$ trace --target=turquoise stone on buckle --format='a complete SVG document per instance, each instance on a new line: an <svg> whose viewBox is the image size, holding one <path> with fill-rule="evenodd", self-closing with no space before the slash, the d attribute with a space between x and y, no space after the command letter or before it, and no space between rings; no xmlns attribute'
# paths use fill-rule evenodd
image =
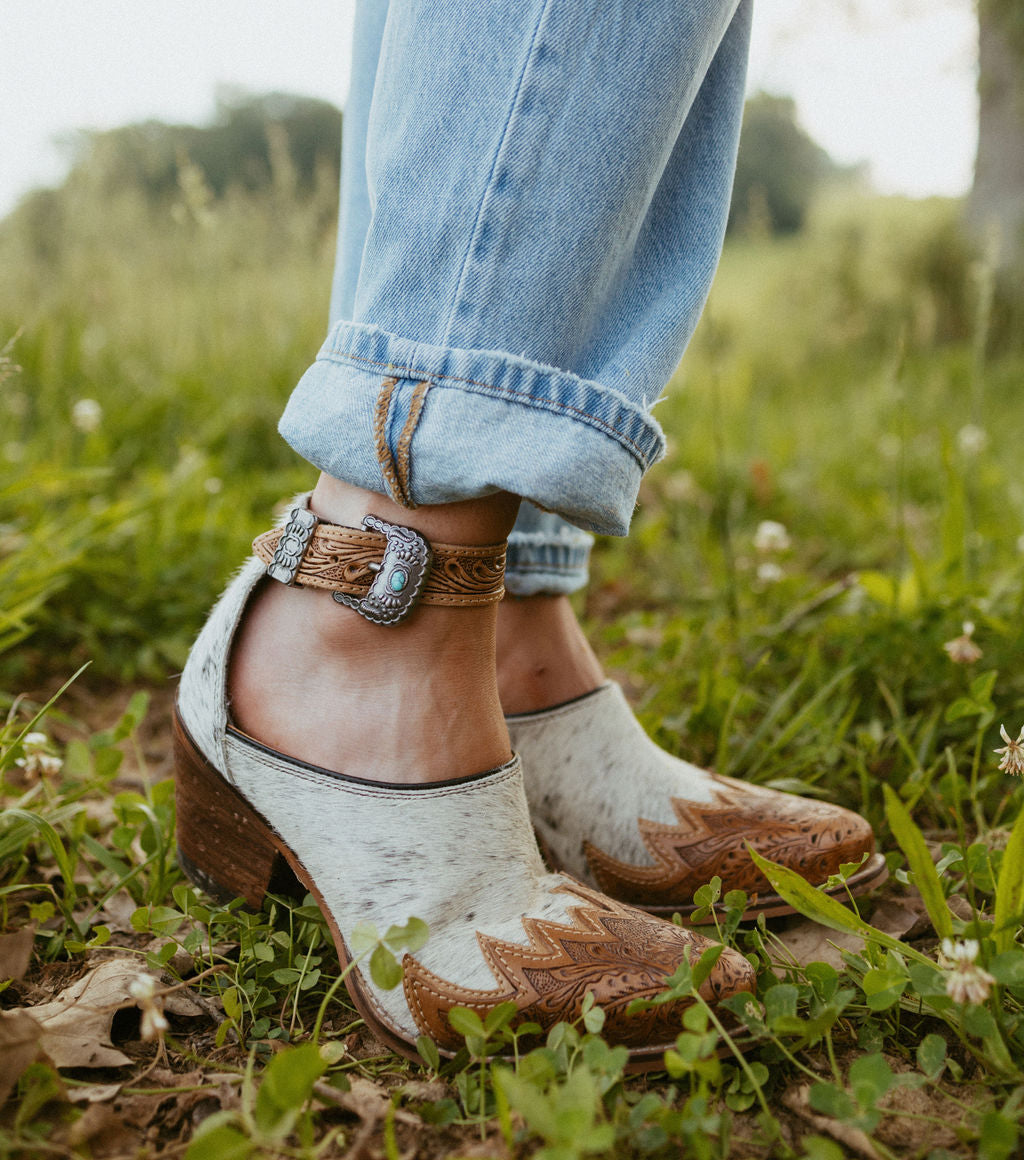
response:
<svg viewBox="0 0 1024 1160"><path fill-rule="evenodd" d="M387 542L383 559L380 565L375 567L376 575L366 595L361 598L338 592L332 594L335 601L353 609L369 621L382 625L397 623L411 611L427 579L432 555L430 547L426 539L413 529L388 523L368 514L362 521L363 528L384 534Z"/></svg>

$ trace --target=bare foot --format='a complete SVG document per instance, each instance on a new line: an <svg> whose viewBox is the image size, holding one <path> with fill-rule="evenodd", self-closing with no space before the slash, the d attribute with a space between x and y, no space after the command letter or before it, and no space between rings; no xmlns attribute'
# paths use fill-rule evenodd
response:
<svg viewBox="0 0 1024 1160"><path fill-rule="evenodd" d="M602 667L586 639L567 596L542 596L507 598L499 605L497 625L497 655L498 687L503 711L510 714L536 711L580 696L598 687L605 679Z"/></svg>
<svg viewBox="0 0 1024 1160"><path fill-rule="evenodd" d="M510 749L495 678L495 608L450 608L421 605L402 623L378 627L333 601L330 593L265 581L251 602L234 647L229 678L233 724L253 738L292 757L351 776L394 783L432 782L486 770L510 760ZM509 495L409 511L374 493L365 492L324 476L313 493L312 511L329 521L357 528L368 511L388 521L414 527L429 539L458 544L498 543L507 536L519 501Z"/></svg>

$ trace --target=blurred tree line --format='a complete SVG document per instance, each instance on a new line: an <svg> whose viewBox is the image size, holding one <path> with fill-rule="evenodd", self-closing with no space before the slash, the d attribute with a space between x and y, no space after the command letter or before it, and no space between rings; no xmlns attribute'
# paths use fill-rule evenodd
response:
<svg viewBox="0 0 1024 1160"><path fill-rule="evenodd" d="M841 167L798 125L795 101L789 97L760 92L746 101L728 229L758 234L785 234L797 232L803 227L810 204L821 183L827 179L853 180L863 175L860 167Z"/></svg>
<svg viewBox="0 0 1024 1160"><path fill-rule="evenodd" d="M109 194L125 187L140 189L155 203L177 196L181 169L186 162L198 167L213 197L222 198L232 186L253 193L269 187L283 163L292 168L297 193L308 193L316 181L318 166L328 166L336 176L339 170L342 113L327 101L281 93L256 95L225 88L218 94L214 119L206 126L178 125L149 121L105 131L81 133L77 143L77 156L68 179L72 185L85 169L90 171L93 183Z"/></svg>
<svg viewBox="0 0 1024 1160"><path fill-rule="evenodd" d="M172 205L184 192L194 198L196 180L201 180L206 198L219 201L233 191L256 193L285 182L299 196L308 195L319 182L338 183L342 113L327 101L280 93L257 95L227 89L219 93L212 122L204 126L169 124L153 120L102 131L81 132L73 141L74 161L62 189L35 191L20 208L20 216L52 221L62 200L89 192L108 200L125 191L140 192L152 206ZM823 179L847 174L798 126L794 100L761 92L747 101L729 229L765 234L792 233L802 228L813 195Z"/></svg>
<svg viewBox="0 0 1024 1160"><path fill-rule="evenodd" d="M177 125L152 121L78 135L72 168L60 189L37 191L24 199L6 224L19 230L34 257L51 262L75 246L81 214L74 211L87 202L109 208L110 225L126 199L179 220L209 221L217 205L249 197L249 216L271 213L276 223L274 245L288 246L290 229L316 247L327 243L334 227L342 125L342 112L326 101L280 93L257 95L226 89L218 95L215 116L207 126ZM982 74L980 84L982 115L976 184L966 204L967 235L998 276L992 288L996 329L1006 335L1017 330L1019 295L1013 290L1024 264L1016 245L1024 234L1024 0L979 0ZM759 92L746 102L729 226L731 233L757 237L797 233L804 227L810 206L823 184L867 182L860 167L841 167L800 127L792 98ZM948 287L971 280L969 250L952 217L948 228L935 238L921 262ZM297 218L299 200L305 217L301 230L291 219ZM999 233L999 248L990 244L994 232Z"/></svg>

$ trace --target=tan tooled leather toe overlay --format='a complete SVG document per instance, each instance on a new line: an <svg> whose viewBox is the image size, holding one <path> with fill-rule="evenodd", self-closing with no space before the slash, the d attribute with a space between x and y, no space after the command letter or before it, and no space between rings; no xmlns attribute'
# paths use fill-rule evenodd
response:
<svg viewBox="0 0 1024 1160"><path fill-rule="evenodd" d="M717 874L722 880L723 890L740 889L752 894L772 889L745 850L747 841L759 854L795 870L816 886L824 881L844 863L855 862L874 849L874 836L869 824L855 813L837 806L714 775L717 800L707 803L670 799L679 824L673 825L638 819L639 833L655 865L638 865L620 861L592 844L583 843L588 863L601 889L634 905L669 906L689 903L694 891Z"/></svg>
<svg viewBox="0 0 1024 1160"><path fill-rule="evenodd" d="M679 1031L683 1000L628 1017L625 1009L634 998L651 998L665 989L665 980L687 956L694 963L711 941L617 902L576 883L557 890L578 898L581 905L570 908L571 925L523 917L523 926L530 943L525 946L477 934L479 945L500 986L490 991L466 988L446 981L408 955L404 963L404 994L419 1027L442 1048L456 1050L464 1044L461 1036L451 1028L447 1015L455 1005L470 1008L483 1017L498 1004L513 1001L519 1009L518 1022L534 1021L545 1031L559 1021L578 1019L585 994L590 991L607 1016L603 1033L608 1042L633 1046L671 1045ZM726 949L700 992L709 1001L754 988L754 971L740 953Z"/></svg>

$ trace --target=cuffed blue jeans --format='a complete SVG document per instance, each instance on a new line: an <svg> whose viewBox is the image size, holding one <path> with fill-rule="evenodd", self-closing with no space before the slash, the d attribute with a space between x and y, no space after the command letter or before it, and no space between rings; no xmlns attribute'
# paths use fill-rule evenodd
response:
<svg viewBox="0 0 1024 1160"><path fill-rule="evenodd" d="M652 413L693 332L718 261L728 211L743 102L751 0L361 0L356 19L352 84L345 113L339 241L329 337L289 400L279 430L292 447L324 472L412 507L474 498L505 490L526 498L510 541L507 587L515 595L569 592L585 584L591 533L626 534L643 474L663 453L665 439Z"/></svg>

